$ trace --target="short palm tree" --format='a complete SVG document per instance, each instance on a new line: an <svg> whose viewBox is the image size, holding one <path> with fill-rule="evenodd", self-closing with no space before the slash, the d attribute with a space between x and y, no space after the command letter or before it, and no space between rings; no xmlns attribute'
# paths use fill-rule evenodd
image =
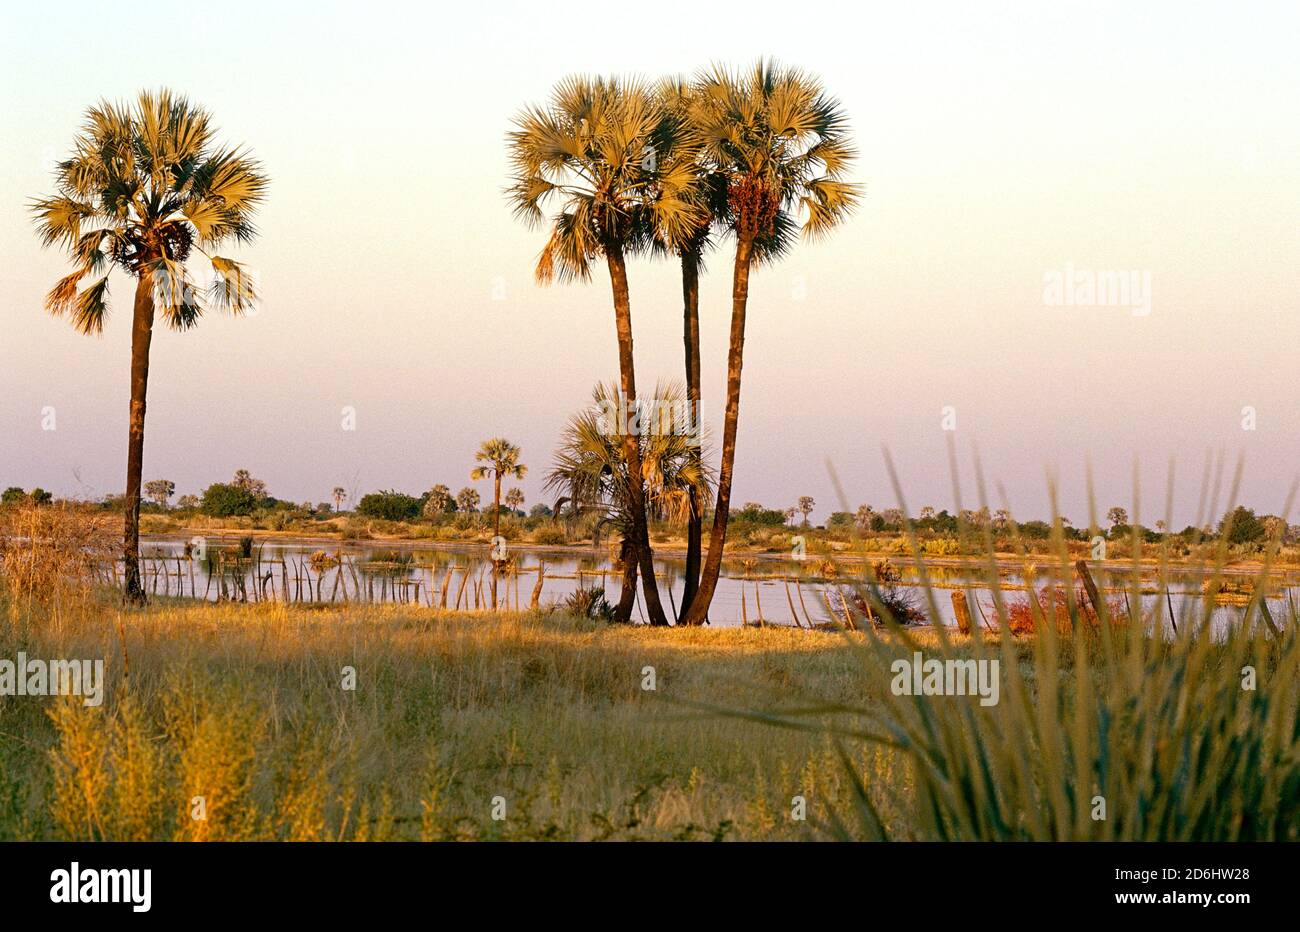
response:
<svg viewBox="0 0 1300 932"><path fill-rule="evenodd" d="M610 273L616 324L622 402L632 407L637 401L630 302L626 271L626 256L647 248L652 228L666 231L676 240L697 223L696 208L684 194L693 174L683 163L659 164L656 147L666 141L659 136L671 127L656 96L639 82L608 78L573 77L558 84L546 106L526 109L515 120L517 129L508 135L513 174L508 192L518 217L533 226L548 222L543 208L557 202L560 210L549 220L550 234L537 263L536 276L539 282L591 279L591 262L603 257ZM629 493L633 535L637 541L647 610L654 624L667 624L654 579L643 486L633 482ZM621 438L634 476L640 474L639 449L632 435Z"/></svg>
<svg viewBox="0 0 1300 932"><path fill-rule="evenodd" d="M847 139L846 119L839 104L826 95L819 81L796 69L784 68L763 60L742 74L717 67L699 77L690 109L690 124L706 164L725 179L727 202L725 224L735 241L726 405L716 500L708 550L697 596L683 619L687 624L703 624L719 577L727 529L738 424L749 276L754 263L773 261L787 251L801 222L805 236L824 235L845 219L858 201L858 189L843 178L854 152Z"/></svg>
<svg viewBox="0 0 1300 932"><path fill-rule="evenodd" d="M476 481L491 477L494 482L493 532L494 537L499 536L502 479L507 477L521 479L526 475L527 467L519 463L520 449L503 438L494 438L483 442L475 456L476 460L483 464L472 469L470 473L470 479Z"/></svg>
<svg viewBox="0 0 1300 932"><path fill-rule="evenodd" d="M622 538L623 585L615 616L616 621L630 621L641 562L635 535L630 492L637 483L629 482L628 460L622 438L608 431L604 414L619 397L620 386L600 384L593 391L594 406L570 418L545 483L547 489L570 498L575 504L604 514L603 521L613 526ZM637 437L648 510L671 520L683 520L689 512L692 499L703 500L709 496L711 477L701 463L691 437L674 431L650 431ZM655 397L671 404L681 401L684 392L679 384L657 385Z"/></svg>
<svg viewBox="0 0 1300 932"><path fill-rule="evenodd" d="M90 109L70 157L55 168L57 194L32 202L42 244L67 250L75 270L58 282L46 298L46 309L56 316L67 314L80 333L100 334L108 311L109 273L117 268L136 279L132 327L131 383L124 539L125 593L128 602L145 602L139 567L139 518L150 347L156 312L173 330L192 328L209 307L241 313L256 299L251 279L239 264L213 251L226 242L246 244L256 236L252 218L268 183L259 165L242 150L216 146L209 113L165 90L140 94L133 107L105 102ZM202 289L193 282L187 262L196 250L211 263L211 281ZM95 279L79 291L79 284L90 275Z"/></svg>

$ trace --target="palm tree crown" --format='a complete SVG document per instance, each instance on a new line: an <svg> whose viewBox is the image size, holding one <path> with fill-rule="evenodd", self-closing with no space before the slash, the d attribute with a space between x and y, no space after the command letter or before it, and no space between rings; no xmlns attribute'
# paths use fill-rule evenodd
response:
<svg viewBox="0 0 1300 932"><path fill-rule="evenodd" d="M247 244L255 235L252 217L268 186L259 164L241 150L215 147L209 113L163 90L140 94L133 108L106 102L90 109L71 156L56 167L57 194L32 202L43 244L65 247L75 264L74 271L58 282L46 298L46 308L55 315L69 314L73 325L84 334L101 332L108 309L108 273L116 267L150 284L156 305L171 328L184 329L196 324L206 305L242 313L255 298L252 281L238 263L208 251L228 241ZM196 249L210 259L213 275L207 289L197 288L189 277L185 262ZM92 275L100 277L78 292L80 281Z"/></svg>
<svg viewBox="0 0 1300 932"><path fill-rule="evenodd" d="M522 478L526 475L527 467L519 463L520 449L503 438L493 438L482 443L475 456L476 460L484 464L473 468L470 475L471 480L479 480L490 477L499 480L507 477Z"/></svg>
<svg viewBox="0 0 1300 932"><path fill-rule="evenodd" d="M614 245L635 251L649 243L651 225L683 240L699 224L698 209L685 194L693 179L689 163L663 157L677 142L677 128L654 93L642 83L614 78L573 77L558 84L547 106L527 108L515 119L517 129L509 134L513 177L508 192L517 216L531 225L542 224L547 203L558 202L559 208L535 270L539 282L590 278L590 263Z"/></svg>
<svg viewBox="0 0 1300 932"><path fill-rule="evenodd" d="M847 119L840 105L826 94L818 80L803 72L764 59L742 73L716 67L700 76L691 100L690 122L703 158L728 179L726 225L738 236L754 240L756 260L776 258L789 248L801 217L805 235L820 236L842 222L857 204L860 194L857 186L843 179L855 152L847 138Z"/></svg>

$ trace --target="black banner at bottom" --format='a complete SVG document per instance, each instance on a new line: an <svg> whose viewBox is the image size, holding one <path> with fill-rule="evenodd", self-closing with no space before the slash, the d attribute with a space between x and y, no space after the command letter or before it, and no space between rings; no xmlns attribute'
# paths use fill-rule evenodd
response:
<svg viewBox="0 0 1300 932"><path fill-rule="evenodd" d="M1287 845L1207 844L628 844L224 844L11 843L0 845L0 893L6 918L35 913L82 918L113 916L118 921L188 918L229 919L279 917L336 921L446 905L475 910L493 918L536 918L559 912L634 919L704 900L730 920L819 913L842 906L871 919L898 915L914 920L996 914L1000 903L1018 910L1042 904L1071 917L1103 914L1186 917L1192 911L1227 922L1251 909L1280 910L1295 906L1298 848Z"/></svg>

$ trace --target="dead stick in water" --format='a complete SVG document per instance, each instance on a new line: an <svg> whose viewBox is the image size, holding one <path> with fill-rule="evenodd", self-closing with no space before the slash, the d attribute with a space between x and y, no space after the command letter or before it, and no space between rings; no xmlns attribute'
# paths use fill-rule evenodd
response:
<svg viewBox="0 0 1300 932"><path fill-rule="evenodd" d="M802 591L802 581L796 581L796 593L798 594L800 606L803 612L807 628L811 630L814 627L809 613L806 607Z"/></svg>
<svg viewBox="0 0 1300 932"><path fill-rule="evenodd" d="M802 625L799 619L794 605L793 598L791 594L788 580L783 580L788 603L792 616L793 623L796 628L802 629Z"/></svg>
<svg viewBox="0 0 1300 932"><path fill-rule="evenodd" d="M1177 627L1173 609L1171 596L1168 588L1166 588L1166 596L1167 606L1172 628L1175 635L1177 634Z"/></svg>
<svg viewBox="0 0 1300 932"><path fill-rule="evenodd" d="M1080 577L1099 624L1101 623L1102 613L1100 594L1086 563L1083 559L1075 562L1075 568Z"/></svg>
<svg viewBox="0 0 1300 932"><path fill-rule="evenodd" d="M536 610L539 606L539 602L545 576L545 565L544 561L539 561L538 574L537 581L532 592L530 602L530 608Z"/></svg>

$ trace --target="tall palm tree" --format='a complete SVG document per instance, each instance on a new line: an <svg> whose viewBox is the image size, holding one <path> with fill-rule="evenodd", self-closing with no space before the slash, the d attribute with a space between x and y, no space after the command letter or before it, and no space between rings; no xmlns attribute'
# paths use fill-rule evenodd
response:
<svg viewBox="0 0 1300 932"><path fill-rule="evenodd" d="M252 281L241 265L212 251L225 242L248 243L256 236L252 218L268 184L259 164L243 150L216 146L209 113L164 89L141 93L133 106L103 102L89 110L70 157L55 168L57 194L31 202L43 245L66 248L75 270L58 282L46 298L45 306L54 316L68 314L74 327L84 334L100 334L108 312L109 272L118 268L136 279L132 324L131 383L124 536L125 596L130 603L146 601L139 570L139 518L150 347L156 312L175 331L193 327L209 307L240 314L256 300ZM211 280L202 291L190 277L187 261L197 249L211 265ZM81 280L96 275L95 281L78 291Z"/></svg>
<svg viewBox="0 0 1300 932"><path fill-rule="evenodd" d="M552 467L544 481L547 489L570 498L575 504L604 514L603 520L619 532L622 542L623 581L615 621L630 622L638 579L640 556L633 532L632 491L636 483L630 482L626 449L620 437L609 432L601 414L619 398L620 386L598 384L593 391L594 406L572 417L567 424ZM689 437L673 431L651 431L637 437L648 509L671 520L681 520L688 513L691 501L708 498L711 479ZM657 385L655 396L672 404L684 397L680 384Z"/></svg>
<svg viewBox="0 0 1300 932"><path fill-rule="evenodd" d="M683 621L691 625L704 622L719 576L727 529L738 423L749 276L753 263L773 261L789 248L799 225L808 237L822 236L844 220L858 201L858 189L843 178L854 152L847 139L846 119L839 104L826 95L819 81L796 69L783 68L770 61L760 61L743 74L717 67L699 77L690 120L704 159L727 180L727 230L734 236L733 299L728 358L727 395L718 486L708 552L698 593Z"/></svg>
<svg viewBox="0 0 1300 932"><path fill-rule="evenodd" d="M519 462L520 448L503 438L497 437L483 442L475 456L476 460L483 464L472 469L470 473L470 479L476 481L491 477L494 481L493 536L499 536L500 522L501 490L502 479L507 477L521 479L526 475L527 467Z"/></svg>
<svg viewBox="0 0 1300 932"><path fill-rule="evenodd" d="M695 208L682 193L691 180L691 172L681 163L661 168L655 154L656 135L667 127L661 106L648 88L638 82L609 78L572 77L558 84L546 106L528 108L515 118L517 129L509 134L513 179L508 191L518 217L534 226L545 222L544 206L555 201L560 211L550 219L550 235L537 263L536 279L543 284L556 280L590 280L592 261L604 257L610 276L616 324L622 405L634 406L637 400L630 301L626 271L626 257L647 247L651 226L678 236L695 223ZM647 609L652 624L668 624L656 587L646 518L644 485L634 479L641 474L640 452L634 437L626 430L622 439L632 472L630 507Z"/></svg>
<svg viewBox="0 0 1300 932"><path fill-rule="evenodd" d="M347 495L346 490L342 487L334 487L331 494L336 512L340 512Z"/></svg>
<svg viewBox="0 0 1300 932"><path fill-rule="evenodd" d="M679 230L655 230L655 247L675 256L680 261L683 301L683 336L686 394L695 428L700 429L701 371L699 316L699 276L703 268L703 256L712 244L711 232L715 224L726 217L726 176L712 168L696 144L691 122L691 112L696 96L693 85L681 76L662 80L657 88L666 126L660 133L663 159L669 163L679 162L691 178L682 195L696 208L695 223ZM701 568L704 503L692 485L690 506L687 515L687 545L682 602L679 608L679 620L685 617L698 591ZM700 451L697 443L693 453L698 467Z"/></svg>

